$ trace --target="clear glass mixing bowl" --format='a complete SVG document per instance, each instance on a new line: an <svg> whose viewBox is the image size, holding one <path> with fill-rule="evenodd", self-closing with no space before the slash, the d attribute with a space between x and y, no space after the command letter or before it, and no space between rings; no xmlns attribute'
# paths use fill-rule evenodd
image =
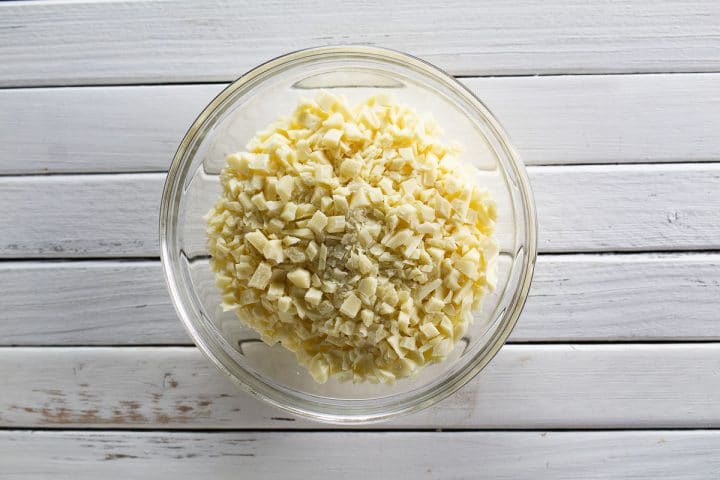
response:
<svg viewBox="0 0 720 480"><path fill-rule="evenodd" d="M202 111L181 142L168 173L160 210L160 237L162 264L175 308L195 343L207 357L241 388L281 408L321 421L349 423L376 421L427 407L450 395L477 374L499 350L510 333L522 309L530 284L536 256L536 224L533 198L523 164L496 119L469 90L441 70L412 56L389 50L359 46L314 48L291 53L255 68L228 86ZM381 90L421 112L431 112L445 132L445 139L458 141L465 150L458 160L474 164L479 170L477 181L489 189L498 206L497 236L500 246L497 290L485 299L470 328L445 362L423 368L417 376L389 385L341 383L331 379L325 384L316 384L304 368L298 365L293 354L279 345L266 346L255 332L241 324L232 311L223 313L205 245L204 217L220 193L218 177L227 154L243 150L250 137L280 116L289 114L301 97L310 97L322 89L348 96L351 104Z"/></svg>

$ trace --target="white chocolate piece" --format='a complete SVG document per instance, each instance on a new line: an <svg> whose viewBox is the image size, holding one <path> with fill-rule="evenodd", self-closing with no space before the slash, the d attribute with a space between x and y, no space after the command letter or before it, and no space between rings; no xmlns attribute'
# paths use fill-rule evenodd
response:
<svg viewBox="0 0 720 480"><path fill-rule="evenodd" d="M259 264L255 272L250 279L248 283L248 287L259 289L263 289L266 287L270 280L272 273L271 266L267 263L264 262Z"/></svg>
<svg viewBox="0 0 720 480"><path fill-rule="evenodd" d="M323 147L337 147L339 144L343 134L343 131L338 129L331 129L326 132L323 138L322 143Z"/></svg>
<svg viewBox="0 0 720 480"><path fill-rule="evenodd" d="M306 293L304 298L307 303L314 306L318 306L322 299L322 292L315 288L309 288Z"/></svg>
<svg viewBox="0 0 720 480"><path fill-rule="evenodd" d="M310 273L306 270L301 268L293 270L287 274L287 279L291 282L297 287L306 289L310 287Z"/></svg>
<svg viewBox="0 0 720 480"><path fill-rule="evenodd" d="M294 178L289 175L285 175L279 179L276 187L277 193L280 198L283 202L287 202L291 198L294 187Z"/></svg>
<svg viewBox="0 0 720 480"><path fill-rule="evenodd" d="M276 264L282 263L284 259L284 251L282 245L282 241L276 239L267 241L262 251L264 257L268 260Z"/></svg>
<svg viewBox="0 0 720 480"><path fill-rule="evenodd" d="M428 338L432 338L440 334L440 333L435 326L431 323L424 323L426 324L422 324L419 328L422 333Z"/></svg>
<svg viewBox="0 0 720 480"><path fill-rule="evenodd" d="M360 282L358 287L358 291L362 294L369 298L376 294L375 293L377 288L377 279L373 277L363 278Z"/></svg>
<svg viewBox="0 0 720 480"><path fill-rule="evenodd" d="M332 216L328 217L328 221L327 224L326 229L328 233L339 233L345 231L346 220L343 215L338 215L336 216Z"/></svg>
<svg viewBox="0 0 720 480"><path fill-rule="evenodd" d="M355 295L351 293L344 301L340 308L340 312L349 317L354 318L358 313L360 309L362 304L360 300Z"/></svg>
<svg viewBox="0 0 720 480"><path fill-rule="evenodd" d="M361 166L360 162L354 159L348 159L344 160L340 166L340 172L341 176L352 179L360 172Z"/></svg>
<svg viewBox="0 0 720 480"><path fill-rule="evenodd" d="M261 232L256 230L245 235L245 237L250 244L254 247L260 252L262 252L267 244L268 240Z"/></svg>
<svg viewBox="0 0 720 480"><path fill-rule="evenodd" d="M322 211L318 210L314 214L308 224L308 228L310 228L316 235L321 233L324 229L328 223L328 218Z"/></svg>

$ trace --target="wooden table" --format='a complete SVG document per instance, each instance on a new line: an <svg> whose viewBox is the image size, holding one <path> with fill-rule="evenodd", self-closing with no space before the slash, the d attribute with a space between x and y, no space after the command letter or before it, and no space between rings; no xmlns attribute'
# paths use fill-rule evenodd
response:
<svg viewBox="0 0 720 480"><path fill-rule="evenodd" d="M720 69L720 4L714 0L676 1L563 0L502 2L355 2L339 5L282 1L235 3L216 0L205 2L13 2L0 4L0 332L0 479L197 478L538 478L716 478L720 477L720 165ZM430 410L358 431L343 431L291 417L234 389L193 347L175 315L164 286L158 255L157 214L164 173L185 129L208 100L238 74L271 57L302 47L342 43L377 44L413 53L450 71L484 100L504 124L528 166L538 208L541 252L529 300L511 340L489 367L455 395Z"/></svg>

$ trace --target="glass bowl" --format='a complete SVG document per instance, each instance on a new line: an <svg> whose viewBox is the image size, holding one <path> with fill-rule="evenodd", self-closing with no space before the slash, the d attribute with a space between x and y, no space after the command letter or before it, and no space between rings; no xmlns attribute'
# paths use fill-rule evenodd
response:
<svg viewBox="0 0 720 480"><path fill-rule="evenodd" d="M456 391L482 369L499 350L510 333L522 309L530 284L536 256L536 224L533 198L523 164L496 119L468 89L441 70L417 58L390 50L360 46L315 48L291 53L270 61L250 71L223 90L199 115L181 142L168 173L162 197L160 213L160 239L162 263L174 306L193 340L206 356L239 387L284 410L321 421L340 423L372 422L428 407ZM465 150L457 159L477 166L479 183L488 188L497 204L497 238L500 246L497 289L487 296L464 337L444 362L424 367L416 376L392 384L342 383L332 379L320 385L296 362L294 354L279 345L267 346L231 312L222 312L220 294L210 269L203 218L219 196L219 176L227 154L243 150L248 140L280 116L290 114L299 99L313 96L318 89L346 95L352 104L381 90L420 112L431 112L445 132L445 140L457 140Z"/></svg>

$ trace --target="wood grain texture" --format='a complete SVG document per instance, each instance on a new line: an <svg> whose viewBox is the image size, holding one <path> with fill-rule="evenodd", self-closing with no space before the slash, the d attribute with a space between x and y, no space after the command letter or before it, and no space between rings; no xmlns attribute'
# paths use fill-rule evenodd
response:
<svg viewBox="0 0 720 480"><path fill-rule="evenodd" d="M718 71L720 67L720 39L717 35L720 6L711 0L639 2L559 0L539 3L527 0L511 3L497 1L480 3L464 0L448 2L338 2L330 9L321 1L297 3L284 1L231 3L217 0L210 2L176 2L170 5L151 1L118 2L25 3L0 6L0 86L140 83L232 80L245 70L285 52L316 45L365 44L385 46L415 54L458 75L509 75L513 74Z"/></svg>
<svg viewBox="0 0 720 480"><path fill-rule="evenodd" d="M561 342L594 341L720 340L720 327L718 323L717 300L720 296L720 255L713 254L641 255L543 255L539 257L531 290L523 313L511 337L510 342L556 341ZM96 345L191 344L190 340L177 318L165 287L159 261L81 261L77 262L0 262L0 288L3 304L0 314L0 345Z"/></svg>
<svg viewBox="0 0 720 480"><path fill-rule="evenodd" d="M530 176L536 203L539 226L539 248L546 252L583 251L623 251L665 249L671 250L690 249L718 249L720 237L714 230L718 227L720 199L720 165L686 165L648 166L639 165L608 167L537 167L531 170Z"/></svg>
<svg viewBox="0 0 720 480"><path fill-rule="evenodd" d="M6 212L0 218L0 255L12 257L37 256L41 257L124 256L159 256L157 232L159 205L164 179L164 174L144 174L124 175L0 177L0 211Z"/></svg>
<svg viewBox="0 0 720 480"><path fill-rule="evenodd" d="M529 171L538 210L540 250L544 252L643 251L649 250L716 249L720 247L720 164L683 164L679 165L660 165L549 167L531 167ZM36 257L40 258L158 256L157 218L164 174L120 174L103 175L0 177L0 211L7 212L0 220L0 258Z"/></svg>
<svg viewBox="0 0 720 480"><path fill-rule="evenodd" d="M205 105L222 89L222 85L192 85L194 86L73 88L49 89L20 89L0 90L0 158L2 162L0 173L8 174L76 172L167 171L177 147L186 131Z"/></svg>
<svg viewBox="0 0 720 480"><path fill-rule="evenodd" d="M503 123L527 165L693 161L720 160L720 129L716 128L720 106L720 74L677 75L635 75L472 78L460 80L480 97ZM13 89L0 91L0 174L71 172L163 171L167 169L176 149L186 130L201 110L225 85L207 85L69 88L57 89Z"/></svg>
<svg viewBox="0 0 720 480"><path fill-rule="evenodd" d="M511 338L515 341L561 341L588 340L612 341L673 340L720 340L717 306L720 295L720 255L694 255L587 255L539 256L532 285L525 308Z"/></svg>
<svg viewBox="0 0 720 480"><path fill-rule="evenodd" d="M433 408L383 424L382 428L408 427L417 428L563 429L568 428L720 428L720 403L716 386L720 376L720 344L674 344L670 345L507 345L484 371L457 393ZM288 420L288 415L239 391L192 347L64 348L15 348L0 348L0 376L3 380L3 392L0 396L0 427L29 427L222 428L289 428L322 426L305 420Z"/></svg>
<svg viewBox="0 0 720 480"><path fill-rule="evenodd" d="M212 477L217 480L243 478L284 479L289 478L329 478L364 479L371 473L375 478L401 479L476 478L481 470L483 478L504 479L532 478L540 480L611 479L655 480L681 478L688 480L715 478L720 474L720 433L715 431L656 431L630 432L283 432L211 433L67 432L0 431L0 478L22 480L66 479L79 480L113 477L121 470L126 478L141 479L172 478L180 480ZM372 464L371 472L367 463L370 451Z"/></svg>
<svg viewBox="0 0 720 480"><path fill-rule="evenodd" d="M76 262L0 262L0 289L3 307L0 311L0 345L75 345L176 344L191 343L175 314L163 278L159 261L84 261Z"/></svg>

